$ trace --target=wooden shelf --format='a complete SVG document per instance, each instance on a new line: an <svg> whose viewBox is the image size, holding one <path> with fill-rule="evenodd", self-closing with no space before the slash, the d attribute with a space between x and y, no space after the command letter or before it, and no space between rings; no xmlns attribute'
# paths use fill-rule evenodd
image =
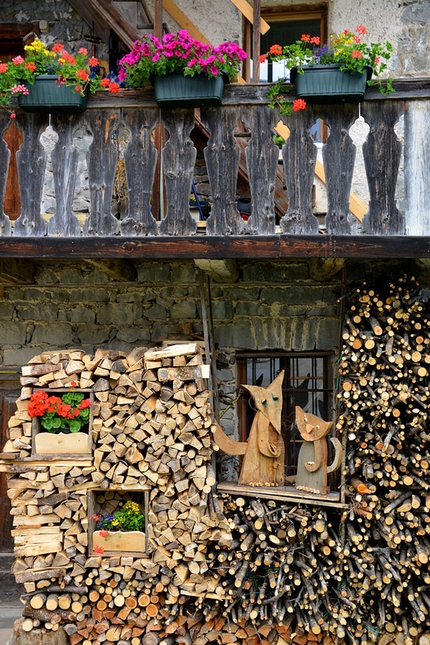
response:
<svg viewBox="0 0 430 645"><path fill-rule="evenodd" d="M314 505L325 506L343 509L349 508L349 506L340 502L340 492L333 492L326 495L319 495L303 491L297 491L293 486L277 487L256 487L241 485L234 482L222 482L217 484L217 492L257 498L271 499L275 501L290 501L296 503L305 503Z"/></svg>

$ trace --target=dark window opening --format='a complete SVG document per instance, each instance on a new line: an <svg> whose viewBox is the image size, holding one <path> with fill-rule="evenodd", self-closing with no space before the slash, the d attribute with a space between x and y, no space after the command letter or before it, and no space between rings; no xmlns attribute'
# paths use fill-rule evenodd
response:
<svg viewBox="0 0 430 645"><path fill-rule="evenodd" d="M283 386L282 431L285 444L285 476L295 475L297 468L297 458L302 440L295 423L295 405L301 406L306 412L311 413L327 421L332 418L333 395L333 387L331 369L331 354L327 352L311 352L313 353L242 354L238 359L238 385L251 384L267 387L274 379L281 370L285 370ZM240 437L241 442L246 440L255 414L252 398L244 392L238 402Z"/></svg>
<svg viewBox="0 0 430 645"><path fill-rule="evenodd" d="M269 31L265 34L261 36L260 52L264 53L268 52L271 45L276 44L283 46L292 44L301 39L302 34L306 33L312 36L319 36L321 39L321 21L317 18L312 19L289 20L270 22L271 27ZM279 71L274 73L273 64L269 62L267 68L267 81L272 82L276 80L280 77ZM285 75L285 72L282 72L281 76Z"/></svg>

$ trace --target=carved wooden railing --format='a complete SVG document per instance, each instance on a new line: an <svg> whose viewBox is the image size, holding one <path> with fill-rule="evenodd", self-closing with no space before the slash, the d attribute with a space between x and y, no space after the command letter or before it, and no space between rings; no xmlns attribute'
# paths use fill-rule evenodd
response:
<svg viewBox="0 0 430 645"><path fill-rule="evenodd" d="M430 219L427 215L426 191L430 169L428 108L430 93L430 79L398 82L396 94L385 100L373 87L361 105L334 105L310 107L287 118L290 136L283 148L283 165L288 207L280 217L275 216L275 189L279 152L272 139L273 129L280 116L267 105L267 86L227 86L223 107L201 109L201 123L210 135L204 153L212 200L211 212L204 230L199 229L199 235L224 236L250 235L259 236L287 235L298 236L320 234L320 223L312 211L312 191L317 150L308 132L318 118L328 126L329 135L323 148L327 198L326 233L333 236L350 236L349 197L352 189L356 150L349 131L360 114L370 129L362 148L370 206L355 234L387 236L430 235ZM22 135L22 143L16 155L21 199L21 214L13 223L0 207L0 237L90 237L195 236L198 227L190 212L189 201L196 159L196 149L190 136L195 124L193 110L159 111L150 93L127 90L116 96L101 93L89 98L89 107L83 115L52 115L50 123L58 138L52 154L52 171L56 200L56 213L47 221L40 212L47 154L39 139L49 123L48 115L17 112L16 122ZM90 206L87 218L81 223L72 208L78 161L74 143L76 130L83 125L93 137L87 155ZM112 215L112 195L118 159L116 139L120 125L129 132L129 142L124 154L128 193L128 210L122 221ZM154 131L161 122L169 135L162 152L162 171L165 188L165 216L160 223L151 210L157 154L154 144ZM243 139L246 143L245 153L253 215L245 223L236 208L236 191ZM8 111L0 110L0 202L4 204L6 180L14 158L5 139L10 120ZM402 210L396 202L396 192L399 181L404 186Z"/></svg>

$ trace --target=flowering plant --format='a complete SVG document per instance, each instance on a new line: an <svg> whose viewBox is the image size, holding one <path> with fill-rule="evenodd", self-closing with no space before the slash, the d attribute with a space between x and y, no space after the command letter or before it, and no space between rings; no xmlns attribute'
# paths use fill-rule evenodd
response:
<svg viewBox="0 0 430 645"><path fill-rule="evenodd" d="M33 43L24 47L26 54L25 58L18 56L6 63L0 63L0 104L9 105L14 95L28 94L27 84L33 84L36 76L44 74L58 75L58 83L71 86L77 92L84 95L87 89L92 93L104 87L113 92L118 91L118 83L112 83L106 78L101 78L98 58L88 56L88 51L84 48L80 48L77 54L73 55L66 51L63 45L58 43L53 45L52 50L48 49L43 42L36 38Z"/></svg>
<svg viewBox="0 0 430 645"><path fill-rule="evenodd" d="M366 27L358 25L354 33L348 30L336 35L331 35L329 45L320 46L320 37L303 34L300 40L291 45L284 46L278 45L272 45L268 53L260 55L260 63L269 60L279 62L284 62L287 69L296 68L297 73L303 74L303 66L339 64L341 71L361 74L370 70L378 78L387 68L387 61L391 58L392 46L390 42L365 44L361 39L366 33ZM289 91L285 83L287 79L283 78L276 82L269 92L269 96L272 100L271 107L278 106L281 114L289 115L292 110L296 111L306 108L306 103L301 99L291 102L286 101L282 94ZM378 82L381 93L386 94L393 93L392 80L389 76L383 85L381 80L368 80L367 84L372 85Z"/></svg>
<svg viewBox="0 0 430 645"><path fill-rule="evenodd" d="M111 514L101 515L93 514L90 519L96 522L96 530L100 530L100 536L105 539L109 538L110 532L133 531L143 531L145 527L145 516L138 503L131 501L127 501L120 509Z"/></svg>
<svg viewBox="0 0 430 645"><path fill-rule="evenodd" d="M226 73L230 81L239 72L240 66L247 55L235 42L225 42L216 47L203 43L192 38L185 29L178 32L166 34L161 41L151 34L143 36L141 40L134 43L132 51L121 59L120 63L119 80L125 82L128 86L137 88L142 86L154 76L161 76L174 72L182 72L184 76L193 76L197 74L205 74L209 79Z"/></svg>
<svg viewBox="0 0 430 645"><path fill-rule="evenodd" d="M72 388L70 392L63 394L61 398L54 395L49 396L47 392L43 391L34 392L31 396L28 408L28 413L31 418L40 417L40 422L43 427L51 433L55 433L61 428L68 426L70 432L74 433L79 432L82 427L89 423L89 417L91 402L89 398L85 399L85 394L73 391L73 386L77 384L72 384Z"/></svg>

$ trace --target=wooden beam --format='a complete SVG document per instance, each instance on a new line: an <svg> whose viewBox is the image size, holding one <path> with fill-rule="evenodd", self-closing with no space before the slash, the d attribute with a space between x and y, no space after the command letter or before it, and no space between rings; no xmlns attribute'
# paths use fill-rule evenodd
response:
<svg viewBox="0 0 430 645"><path fill-rule="evenodd" d="M218 260L208 259L195 259L195 264L217 282L221 282L236 283L239 277L239 270L236 261L231 259L222 259Z"/></svg>
<svg viewBox="0 0 430 645"><path fill-rule="evenodd" d="M102 258L166 260L177 259L216 258L234 258L247 260L305 258L315 257L332 258L410 258L430 258L430 236L383 236L361 235L279 235L260 235L212 236L203 235L183 236L124 237L119 236L78 238L22 237L0 238L0 258L28 258L89 259Z"/></svg>
<svg viewBox="0 0 430 645"><path fill-rule="evenodd" d="M127 260L107 259L88 259L87 262L100 270L114 280L122 282L134 282L136 278L137 274L136 270L132 264Z"/></svg>
<svg viewBox="0 0 430 645"><path fill-rule="evenodd" d="M260 83L260 45L261 33L260 29L261 7L261 0L254 0L254 6L253 13L254 17L253 30L253 74L252 79L253 83Z"/></svg>
<svg viewBox="0 0 430 645"><path fill-rule="evenodd" d="M154 36L161 40L163 33L163 13L162 0L155 0L154 11Z"/></svg>
<svg viewBox="0 0 430 645"><path fill-rule="evenodd" d="M252 24L254 24L254 11L252 6L245 0L230 0L239 10L246 19ZM270 29L270 25L260 16L260 33L264 35Z"/></svg>
<svg viewBox="0 0 430 645"><path fill-rule="evenodd" d="M329 280L345 266L345 258L311 258L309 261L309 274L311 278L317 281L325 281Z"/></svg>
<svg viewBox="0 0 430 645"><path fill-rule="evenodd" d="M103 39L107 44L111 28L125 44L131 48L133 44L139 37L139 33L136 28L131 25L124 18L120 10L114 5L113 0L69 0L70 4L87 23L91 28L93 24L97 35Z"/></svg>
<svg viewBox="0 0 430 645"><path fill-rule="evenodd" d="M29 263L25 261L17 259L0 259L0 282L3 282L15 284L29 284L34 283L35 267L33 262Z"/></svg>
<svg viewBox="0 0 430 645"><path fill-rule="evenodd" d="M178 24L182 29L186 29L194 39L200 40L202 42L207 44L211 44L210 42L204 35L175 3L174 0L162 0L163 7Z"/></svg>

